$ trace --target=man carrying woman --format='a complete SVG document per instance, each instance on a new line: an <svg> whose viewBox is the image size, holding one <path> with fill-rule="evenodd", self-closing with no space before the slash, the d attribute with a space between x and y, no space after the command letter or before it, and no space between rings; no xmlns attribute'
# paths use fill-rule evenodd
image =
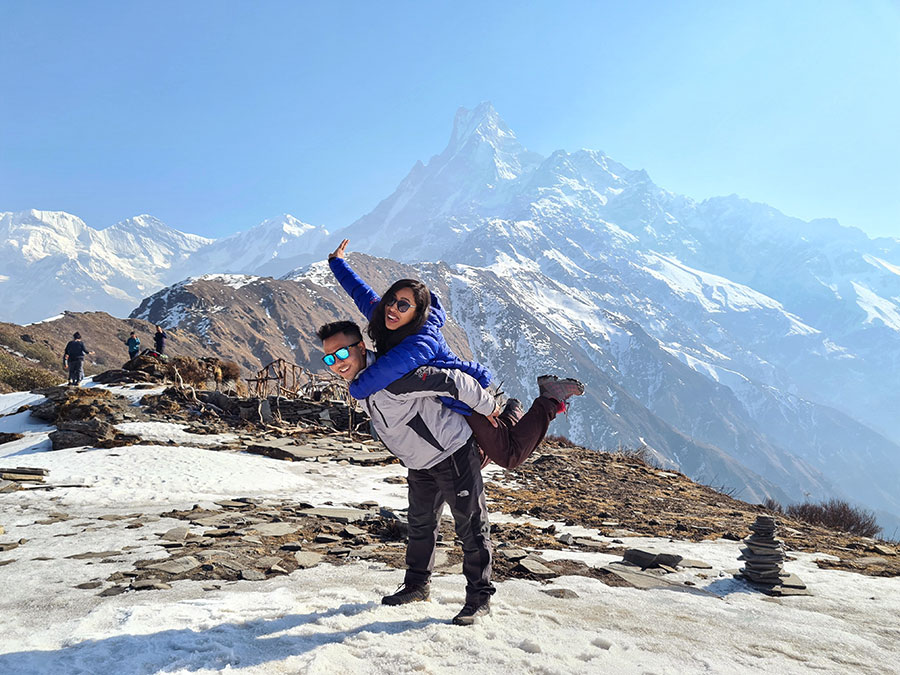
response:
<svg viewBox="0 0 900 675"><path fill-rule="evenodd" d="M467 580L465 605L452 622L467 626L490 612L490 598L495 590L490 581L492 553L484 487L480 471L483 453L504 467L517 466L528 457L543 438L552 419L567 408L568 399L585 391L580 381L547 375L538 378L540 394L526 414L514 398L501 407L490 388L490 373L481 364L461 361L449 348L440 331L446 317L438 299L420 282L406 278L395 282L381 298L353 272L344 259L346 238L328 258L333 273L369 321L368 333L375 345L377 354L367 350L357 324L347 321L323 325L318 332L325 355L322 360L332 371L351 383L349 392L367 408L374 430L392 453L409 469L409 536L405 582L397 592L382 599L383 604L396 605L427 599L440 517L444 503L449 504L464 553L463 570Z"/></svg>

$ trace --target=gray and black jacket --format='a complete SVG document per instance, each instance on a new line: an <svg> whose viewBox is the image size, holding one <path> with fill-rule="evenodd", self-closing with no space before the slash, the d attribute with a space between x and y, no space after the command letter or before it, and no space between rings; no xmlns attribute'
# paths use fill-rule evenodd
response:
<svg viewBox="0 0 900 675"><path fill-rule="evenodd" d="M428 469L442 461L465 445L472 433L465 417L445 407L437 397L447 396L463 401L476 412L487 415L494 411L496 403L493 394L481 386L477 380L461 371L424 366L413 371L363 400L377 435L387 447L409 469Z"/></svg>

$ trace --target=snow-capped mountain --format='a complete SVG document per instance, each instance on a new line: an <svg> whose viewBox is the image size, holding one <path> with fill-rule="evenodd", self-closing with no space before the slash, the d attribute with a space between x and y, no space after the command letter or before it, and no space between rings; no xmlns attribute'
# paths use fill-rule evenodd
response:
<svg viewBox="0 0 900 675"><path fill-rule="evenodd" d="M288 214L268 220L246 231L218 240L183 233L148 215L132 217L103 230L92 229L79 218L66 213L31 210L18 213L0 213L0 308L0 319L25 323L44 319L62 312L99 309L124 317L146 296L173 282L212 271L219 272L280 276L294 268L321 258L320 250L330 245L327 230L304 223Z"/></svg>
<svg viewBox="0 0 900 675"><path fill-rule="evenodd" d="M895 414L900 398L893 383L900 374L900 285L900 244L895 240L870 240L860 232L829 222L806 223L733 196L696 202L656 187L644 171L632 171L597 151L556 152L542 161L523 147L487 103L474 112L459 112L448 148L425 164L417 164L395 192L368 214L335 236L349 236L352 248L411 262L437 259L478 268L505 266L510 279L535 270L597 308L628 318L672 358L728 390L742 416L771 441L833 476L839 487L860 498L881 494L880 508L898 509L894 486L900 479L900 419ZM691 437L704 425L691 397L656 384L643 395L634 381L626 389ZM663 359L645 354L646 362L623 349L609 368L622 383L627 367L656 371ZM739 434L711 433L699 435L734 456L741 456ZM545 284L541 293L520 300L531 313L557 291ZM554 310L578 323L585 311L576 304ZM869 478L883 469L884 482L874 490ZM860 454L868 459L860 471ZM467 306L457 318L471 314ZM844 431L825 432L823 426Z"/></svg>
<svg viewBox="0 0 900 675"><path fill-rule="evenodd" d="M326 229L305 223L287 213L279 217L267 220L248 230L213 242L197 251L174 269L174 278L179 279L209 273L234 273L264 276L280 276L299 266L308 264L321 258L321 251L332 244Z"/></svg>
<svg viewBox="0 0 900 675"><path fill-rule="evenodd" d="M0 301L5 319L23 322L40 320L65 310L103 309L123 316L146 295L169 281L166 275L170 268L211 241L202 237L174 230L151 216L143 215L126 220L104 230L95 230L76 217L65 213L32 210L18 213L0 213Z"/></svg>
<svg viewBox="0 0 900 675"><path fill-rule="evenodd" d="M409 263L445 262L449 265L416 264L417 273L437 288L459 324L464 325L474 353L527 398L534 371L548 365L588 380L593 394L570 417L566 431L590 447L646 444L662 463L675 463L700 481L747 489L744 497L774 495L791 501L831 494L845 495L885 512L900 513L900 418L895 414L900 398L893 384L900 374L900 241L875 239L831 221L804 222L734 196L697 202L657 187L644 171L629 169L597 150L557 151L545 158L526 149L489 103L457 113L447 148L424 163L418 162L396 190L370 213L333 235L286 215L217 242L203 241L160 262L172 280L211 273L280 274L297 265L302 268L279 284L298 280L331 309L342 307L322 289L332 288L322 265L301 266L324 257L343 236L351 238L351 250ZM138 282L133 273L105 259L106 248L80 257L54 252L84 238L85 225L70 215L55 214L60 224L3 253L19 267L0 278L0 295L17 284L30 289L30 279L61 275L81 288L78 298L106 310ZM241 336L262 359L266 339L295 344L282 325L267 326L256 335ZM222 314L230 299L192 306L189 324L202 333L204 312ZM142 304L142 317L181 323L173 294L158 312ZM110 268L131 275L127 280L95 273ZM277 315L300 330L287 305ZM223 323L216 344L227 344L228 321ZM161 286L166 273L160 270L151 280ZM309 355L287 348L300 363ZM59 312L47 307L35 319ZM41 291L48 298L58 281ZM6 302L17 312L27 305ZM229 322L249 317L238 311Z"/></svg>

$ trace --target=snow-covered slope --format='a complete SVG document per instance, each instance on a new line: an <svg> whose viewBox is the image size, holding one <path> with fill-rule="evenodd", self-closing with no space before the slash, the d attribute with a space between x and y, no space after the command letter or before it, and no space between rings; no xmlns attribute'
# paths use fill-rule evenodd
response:
<svg viewBox="0 0 900 675"><path fill-rule="evenodd" d="M279 673L345 674L444 673L672 673L891 673L896 653L897 580L819 568L815 561L826 554L792 551L784 569L801 577L813 595L806 597L767 598L732 576L742 544L730 540L696 541L624 536L625 546L663 550L710 564L711 570L680 569L667 575L670 588L610 587L594 576L565 574L545 582L514 578L498 582L491 615L474 627L452 626L450 619L463 602L463 576L440 567L432 580L432 600L399 607L381 606L379 596L393 591L403 572L379 562L347 556L343 565L323 564L258 581L173 581L167 590L135 591L104 597L99 591L114 574L134 570L137 561L163 560L170 554L159 545L161 535L188 522L172 517L172 509L221 508L216 503L240 497L270 510L298 504L356 506L363 498L398 512L407 504L400 465L367 467L337 462L285 462L248 454L172 444L48 451L50 426L32 424L26 412L0 418L0 431L23 433L24 438L0 446L0 462L49 469L52 484L85 483L85 487L3 493L3 540L22 544L2 553L0 581L0 672L19 675L58 673ZM560 534L608 542L613 538L594 528L505 514L492 502L491 522L553 528ZM622 556L554 544L552 548L528 550L549 560L571 559L599 574L599 568ZM0 415L40 401L40 395L0 395ZM156 424L171 440L185 437L177 425ZM229 554L216 540L205 561ZM187 525L193 538L210 531L209 526ZM488 468L486 478L494 481L500 470Z"/></svg>

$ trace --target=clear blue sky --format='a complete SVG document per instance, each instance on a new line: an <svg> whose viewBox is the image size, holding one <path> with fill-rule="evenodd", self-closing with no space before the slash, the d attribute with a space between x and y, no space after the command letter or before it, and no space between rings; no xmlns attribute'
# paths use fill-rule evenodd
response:
<svg viewBox="0 0 900 675"><path fill-rule="evenodd" d="M526 146L545 155L556 149L596 148L633 168L644 168L661 187L696 198L735 193L803 218L832 217L874 235L900 236L900 6L896 0L699 2L298 2L56 2L0 0L0 212L32 208L69 211L98 229L138 213L150 213L179 229L217 238L286 212L334 231L367 212L394 189L418 158L426 161L445 147L456 108L490 100Z"/></svg>

